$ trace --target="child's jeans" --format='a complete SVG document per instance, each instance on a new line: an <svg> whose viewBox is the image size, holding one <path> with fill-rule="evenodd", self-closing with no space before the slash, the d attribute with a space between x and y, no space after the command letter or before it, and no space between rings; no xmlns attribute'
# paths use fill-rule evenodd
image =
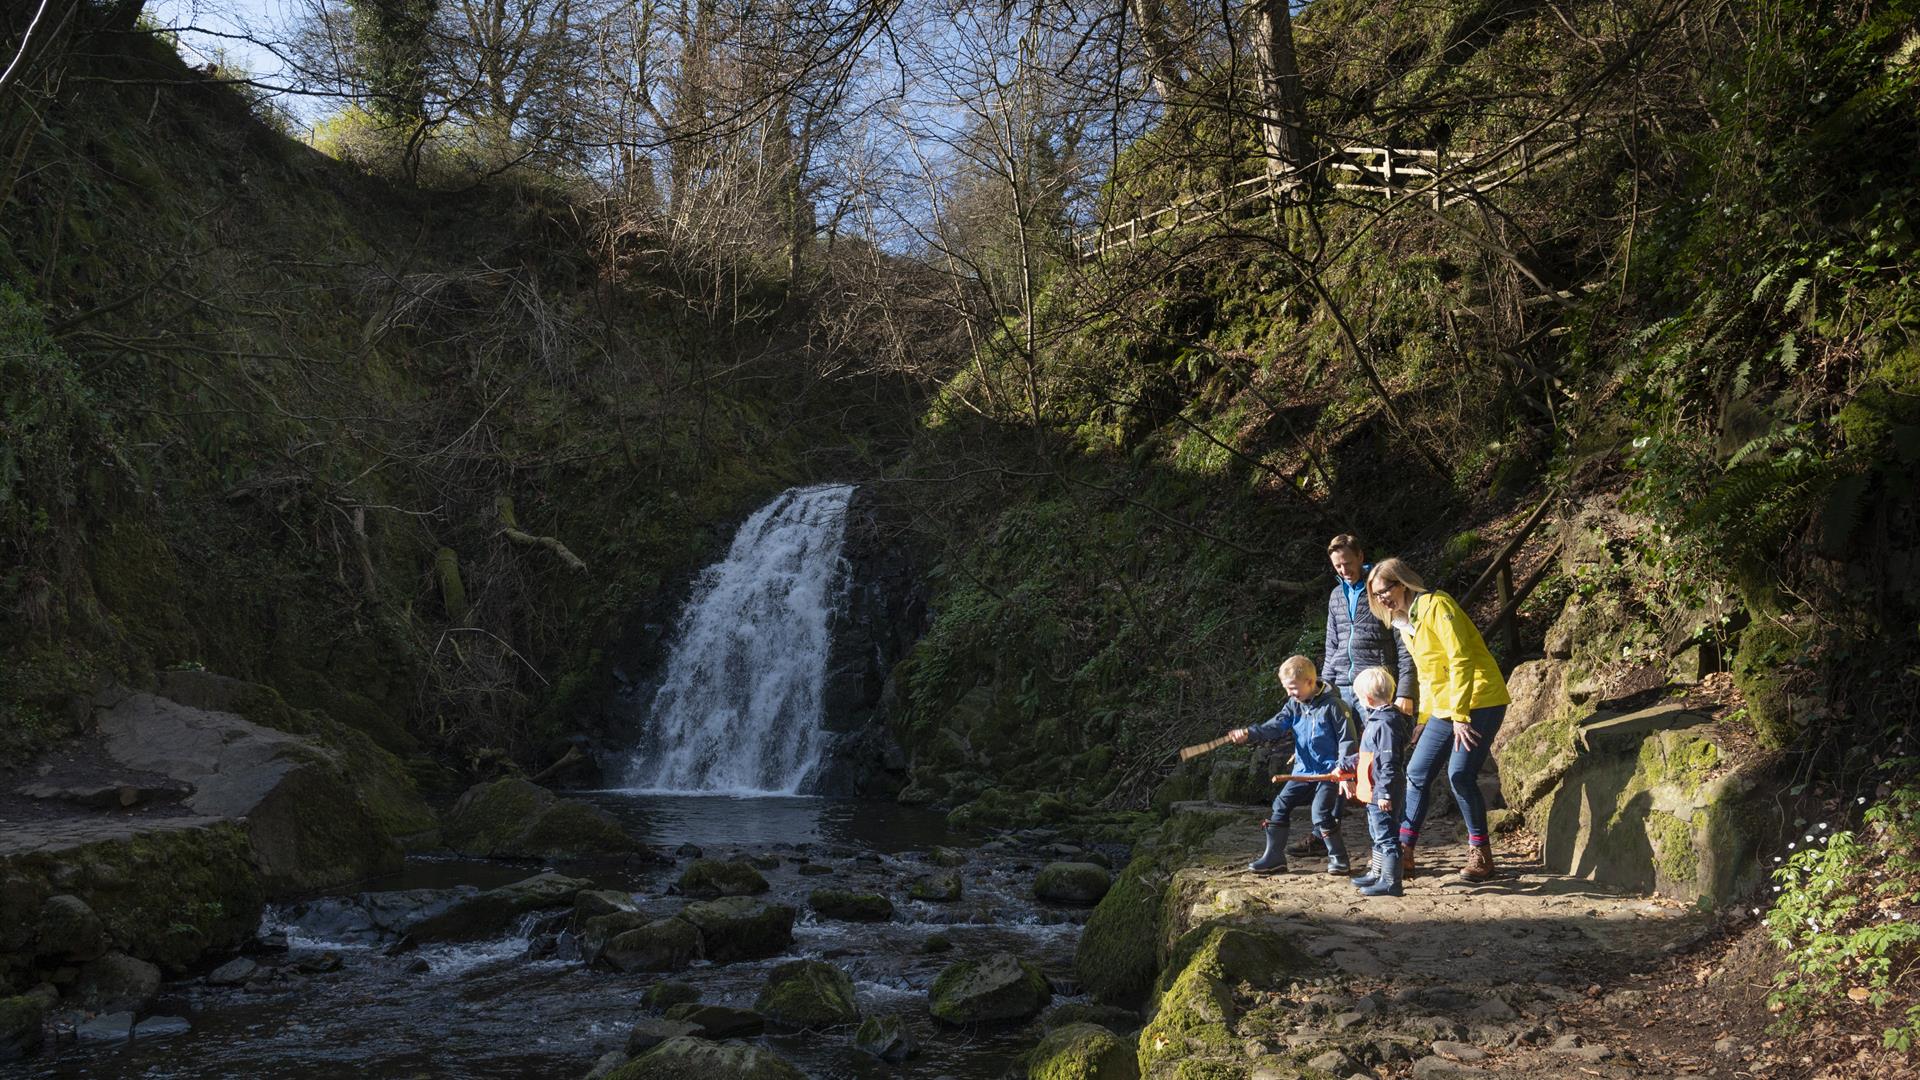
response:
<svg viewBox="0 0 1920 1080"><path fill-rule="evenodd" d="M1479 739L1471 750L1462 750L1454 745L1454 720L1431 717L1411 753L1407 769L1407 797L1400 829L1400 841L1412 846L1428 811L1430 793L1444 763L1446 776L1462 815L1471 845L1487 843L1488 827L1485 803L1478 785L1478 775L1490 752L1492 743L1502 723L1507 706L1501 705L1472 710L1469 723Z"/></svg>
<svg viewBox="0 0 1920 1080"><path fill-rule="evenodd" d="M1312 824L1317 832L1329 832L1336 828L1338 823L1336 812L1339 801L1337 785L1332 782L1288 781L1274 798L1272 805L1271 821L1275 823L1274 827L1285 831L1294 809L1310 803Z"/></svg>

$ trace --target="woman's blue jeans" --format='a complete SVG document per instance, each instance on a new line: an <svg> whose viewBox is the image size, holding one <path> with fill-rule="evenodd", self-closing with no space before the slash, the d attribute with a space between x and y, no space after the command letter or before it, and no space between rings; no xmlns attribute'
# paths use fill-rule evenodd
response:
<svg viewBox="0 0 1920 1080"><path fill-rule="evenodd" d="M1407 772L1407 796L1400 828L1400 843L1413 846L1430 805L1429 798L1444 761L1446 776L1467 828L1469 844L1480 845L1487 843L1488 827L1485 803L1478 785L1478 774L1490 754L1491 744L1503 721L1507 706L1501 705L1471 710L1469 723L1479 739L1470 751L1454 747L1454 721L1436 717L1429 719L1410 756Z"/></svg>

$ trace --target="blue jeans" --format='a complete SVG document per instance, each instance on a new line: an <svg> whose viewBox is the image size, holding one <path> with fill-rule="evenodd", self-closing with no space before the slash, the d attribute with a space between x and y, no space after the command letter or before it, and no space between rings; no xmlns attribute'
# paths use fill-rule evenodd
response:
<svg viewBox="0 0 1920 1080"><path fill-rule="evenodd" d="M1311 820L1316 831L1327 832L1337 827L1338 820L1337 811L1340 801L1337 785L1330 782L1290 781L1284 784L1272 803L1271 821L1277 823L1276 827L1284 833L1294 810L1301 806L1311 804Z"/></svg>
<svg viewBox="0 0 1920 1080"><path fill-rule="evenodd" d="M1469 722L1478 739L1472 750L1461 750L1454 746L1454 721L1437 717L1430 718L1410 756L1407 772L1407 798L1398 841L1411 846L1417 842L1419 830L1429 809L1429 795L1445 759L1446 775L1467 828L1469 844L1486 844L1488 833L1486 808L1477 783L1478 775L1490 752L1492 742L1503 721L1506 705L1471 710Z"/></svg>

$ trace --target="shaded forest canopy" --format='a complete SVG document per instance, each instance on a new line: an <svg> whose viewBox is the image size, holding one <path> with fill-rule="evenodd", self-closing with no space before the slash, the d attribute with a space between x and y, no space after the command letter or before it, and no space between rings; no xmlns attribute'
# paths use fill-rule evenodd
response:
<svg viewBox="0 0 1920 1080"><path fill-rule="evenodd" d="M1291 17L1285 6L1079 5L522 5L519 38L459 4L317 4L286 47L290 84L338 105L301 140L261 81L187 65L133 3L56 3L0 17L0 230L0 757L16 763L75 731L91 688L189 666L266 683L408 756L423 781L554 762L597 712L605 649L638 614L658 620L743 514L785 485L829 478L863 482L927 569L935 617L893 682L890 721L911 762L897 794L984 824L1139 808L1192 793L1168 752L1274 705L1273 662L1320 649L1325 538L1351 530L1461 593L1541 499L1569 537L1598 537L1607 559L1556 563L1519 613L1526 654L1572 596L1612 613L1584 645L1604 693L1654 691L1681 649L1733 657L1722 713L1792 788L1881 796L1913 772L1920 679L1920 342L1920 36L1914 4L1320 0Z"/></svg>

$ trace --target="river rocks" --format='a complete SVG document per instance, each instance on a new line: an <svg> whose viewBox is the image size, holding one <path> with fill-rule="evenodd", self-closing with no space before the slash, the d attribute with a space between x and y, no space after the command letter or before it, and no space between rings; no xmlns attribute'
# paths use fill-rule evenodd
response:
<svg viewBox="0 0 1920 1080"><path fill-rule="evenodd" d="M937 846L927 853L927 861L935 866L945 868L956 868L966 865L968 858L965 852L957 849L941 846Z"/></svg>
<svg viewBox="0 0 1920 1080"><path fill-rule="evenodd" d="M260 966L254 961L246 957L236 957L216 968L205 977L209 985L229 987L243 985L260 970Z"/></svg>
<svg viewBox="0 0 1920 1080"><path fill-rule="evenodd" d="M157 965L114 951L82 966L72 991L74 998L89 1009L100 1012L130 1011L141 1012L149 1006L157 995L162 975Z"/></svg>
<svg viewBox="0 0 1920 1080"><path fill-rule="evenodd" d="M767 984L755 1002L755 1010L774 1022L793 1027L818 1028L857 1023L860 1018L851 979L845 972L831 964L813 960L800 960L778 965L769 974Z"/></svg>
<svg viewBox="0 0 1920 1080"><path fill-rule="evenodd" d="M74 1029L74 1037L81 1042L123 1042L131 1038L135 1016L132 1012L122 1011L95 1015L76 1023Z"/></svg>
<svg viewBox="0 0 1920 1080"><path fill-rule="evenodd" d="M726 1039L758 1036L765 1031L765 1020L758 1012L718 1005L694 1003L686 1003L670 1007L665 1015L668 1020L682 1021L694 1025L696 1037L708 1039Z"/></svg>
<svg viewBox="0 0 1920 1080"><path fill-rule="evenodd" d="M952 902L960 900L962 895L962 880L957 871L946 869L917 877L909 883L908 894L912 899L936 902Z"/></svg>
<svg viewBox="0 0 1920 1080"><path fill-rule="evenodd" d="M871 1017L862 1022L853 1037L853 1045L857 1049L889 1063L903 1062L918 1053L917 1041L903 1018L896 1015Z"/></svg>
<svg viewBox="0 0 1920 1080"><path fill-rule="evenodd" d="M135 1040L169 1037L187 1033L191 1030L191 1023L183 1017L171 1016L152 1016L141 1020L133 1026L131 1035Z"/></svg>
<svg viewBox="0 0 1920 1080"><path fill-rule="evenodd" d="M1139 1075L1135 1047L1105 1027L1088 1023L1073 1023L1052 1030L1029 1056L1027 1074L1030 1080L1135 1080Z"/></svg>
<svg viewBox="0 0 1920 1080"><path fill-rule="evenodd" d="M830 876L836 872L832 866L826 864L809 862L799 865L796 871L800 876L807 877Z"/></svg>
<svg viewBox="0 0 1920 1080"><path fill-rule="evenodd" d="M641 995L642 1006L656 1010L664 1010L678 1004L697 1002L700 997L700 991L694 986L688 983L676 981L663 981L650 984Z"/></svg>
<svg viewBox="0 0 1920 1080"><path fill-rule="evenodd" d="M1036 877L1033 887L1035 898L1068 904L1083 905L1097 904L1111 887L1111 876L1105 868L1089 862L1054 862L1045 866Z"/></svg>
<svg viewBox="0 0 1920 1080"><path fill-rule="evenodd" d="M606 1080L806 1080L805 1074L770 1051L742 1043L715 1043L684 1036L671 1038L608 1074Z"/></svg>
<svg viewBox="0 0 1920 1080"><path fill-rule="evenodd" d="M632 894L623 891L587 889L578 893L575 897L573 923L576 928L583 926L589 919L617 913L638 911L639 907Z"/></svg>
<svg viewBox="0 0 1920 1080"><path fill-rule="evenodd" d="M701 1030L698 1025L682 1021L659 1018L643 1018L630 1030L625 1050L629 1056L638 1055L672 1038L694 1036Z"/></svg>
<svg viewBox="0 0 1920 1080"><path fill-rule="evenodd" d="M693 925L678 918L656 920L611 937L597 956L621 972L667 972L683 970L701 955L701 934Z"/></svg>
<svg viewBox="0 0 1920 1080"><path fill-rule="evenodd" d="M586 860L627 858L645 853L644 847L627 835L610 815L585 803L561 799L545 789L521 779L509 778L469 787L449 813L441 832L447 845L460 854L484 858Z"/></svg>
<svg viewBox="0 0 1920 1080"><path fill-rule="evenodd" d="M847 921L878 922L889 920L893 914L893 903L884 895L836 889L820 889L809 893L808 906L822 917Z"/></svg>
<svg viewBox="0 0 1920 1080"><path fill-rule="evenodd" d="M657 916L641 911L617 912L588 919L578 927L576 938L583 962L591 966L599 962L609 942L621 934L637 929L655 921Z"/></svg>
<svg viewBox="0 0 1920 1080"><path fill-rule="evenodd" d="M503 935L521 915L534 911L571 907L580 891L590 887L591 882L554 873L546 873L458 900L442 912L412 925L407 931L408 938L416 944L441 941L468 941Z"/></svg>
<svg viewBox="0 0 1920 1080"><path fill-rule="evenodd" d="M52 992L25 994L0 998L0 1062L18 1060L33 1052L39 1045L43 1036L43 1020L54 999Z"/></svg>
<svg viewBox="0 0 1920 1080"><path fill-rule="evenodd" d="M681 874L677 886L682 895L704 899L762 894L768 891L770 885L757 869L747 862L698 859Z"/></svg>
<svg viewBox="0 0 1920 1080"><path fill-rule="evenodd" d="M1031 964L1010 953L1001 952L982 960L961 960L949 966L938 976L929 993L929 1009L937 1019L955 1025L1028 1019L1039 1014L1050 1002L1052 991L1045 977Z"/></svg>
<svg viewBox="0 0 1920 1080"><path fill-rule="evenodd" d="M49 897L41 908L34 950L36 957L63 960L89 960L100 956L105 949L106 939L103 924L91 907L77 897L65 894Z"/></svg>
<svg viewBox="0 0 1920 1080"><path fill-rule="evenodd" d="M699 931L703 955L709 960L720 962L776 956L792 944L793 908L742 897L731 897L689 904L676 917L690 923Z"/></svg>

